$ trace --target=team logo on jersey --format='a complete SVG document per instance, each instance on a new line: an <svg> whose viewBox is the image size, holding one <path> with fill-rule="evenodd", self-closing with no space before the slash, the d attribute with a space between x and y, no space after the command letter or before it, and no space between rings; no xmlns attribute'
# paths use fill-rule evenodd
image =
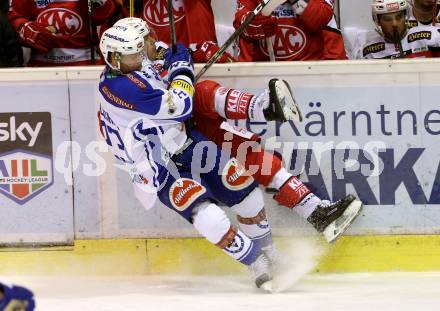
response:
<svg viewBox="0 0 440 311"><path fill-rule="evenodd" d="M46 25L50 25L56 27L59 34L72 36L78 34L81 30L83 26L83 21L80 15L70 10L62 8L51 8L40 13L37 18L37 22Z"/></svg>
<svg viewBox="0 0 440 311"><path fill-rule="evenodd" d="M236 254L241 252L244 248L245 244L243 237L238 233L237 233L232 241L224 250L232 254Z"/></svg>
<svg viewBox="0 0 440 311"><path fill-rule="evenodd" d="M53 163L51 129L51 120L50 113L46 112L36 112L32 113L0 113L0 149L2 152L0 155L0 193L21 205L22 205L37 195L45 190L53 184Z"/></svg>
<svg viewBox="0 0 440 311"><path fill-rule="evenodd" d="M169 26L169 19L167 7L167 0L151 0L146 2L144 9L144 19L149 23L156 26ZM174 22L177 23L184 18L184 9L182 0L172 1L173 7Z"/></svg>
<svg viewBox="0 0 440 311"><path fill-rule="evenodd" d="M429 31L422 31L418 32L412 33L408 35L408 43L414 42L415 41L427 39L430 40L432 36L432 33Z"/></svg>
<svg viewBox="0 0 440 311"><path fill-rule="evenodd" d="M381 43L376 43L366 46L363 50L363 55L364 57L369 54L374 53L375 53L386 50L385 49L385 43L383 42L379 42Z"/></svg>
<svg viewBox="0 0 440 311"><path fill-rule="evenodd" d="M235 158L231 158L228 162L224 168L222 176L222 181L225 187L231 190L235 191L244 189L254 182L253 177L249 176L245 168Z"/></svg>
<svg viewBox="0 0 440 311"><path fill-rule="evenodd" d="M170 188L169 193L169 199L174 208L179 211L183 211L187 209L196 199L206 192L206 188L196 181L191 179L185 178L180 178L174 182Z"/></svg>
<svg viewBox="0 0 440 311"><path fill-rule="evenodd" d="M303 51L307 44L307 40L305 35L303 31L295 26L287 25L279 25L275 36L273 41L275 57L281 60L288 59L300 54ZM260 49L265 55L269 57L269 54L266 42L268 40L260 40Z"/></svg>

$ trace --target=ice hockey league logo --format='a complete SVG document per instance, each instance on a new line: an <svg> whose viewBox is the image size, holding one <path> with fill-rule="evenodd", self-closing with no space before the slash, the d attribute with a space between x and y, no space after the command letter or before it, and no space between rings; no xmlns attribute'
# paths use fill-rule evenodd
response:
<svg viewBox="0 0 440 311"><path fill-rule="evenodd" d="M0 193L19 204L24 204L48 188L53 184L53 163L50 113L46 112L36 112L32 113L0 113Z"/></svg>
<svg viewBox="0 0 440 311"><path fill-rule="evenodd" d="M81 30L83 26L83 21L80 15L70 10L62 8L53 8L42 11L37 18L37 22L38 22L44 25L50 25L55 27L60 34L65 35L70 35L70 36L78 34Z"/></svg>
<svg viewBox="0 0 440 311"><path fill-rule="evenodd" d="M22 151L12 152L14 153L0 155L0 192L19 204L23 204L51 185L53 181L52 170L52 159L40 155Z"/></svg>
<svg viewBox="0 0 440 311"><path fill-rule="evenodd" d="M149 23L156 26L169 26L169 20L167 8L167 0L151 0L146 2L144 9L144 19ZM176 24L184 18L184 9L182 0L172 1L173 6L173 10L174 20Z"/></svg>
<svg viewBox="0 0 440 311"><path fill-rule="evenodd" d="M175 209L179 211L183 211L187 209L196 199L206 192L206 188L194 180L185 178L181 178L176 180L170 188L169 193L169 199Z"/></svg>

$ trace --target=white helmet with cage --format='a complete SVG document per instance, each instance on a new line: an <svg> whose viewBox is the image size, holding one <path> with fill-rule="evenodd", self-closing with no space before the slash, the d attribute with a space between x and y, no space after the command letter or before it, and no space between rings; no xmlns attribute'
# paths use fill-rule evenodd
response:
<svg viewBox="0 0 440 311"><path fill-rule="evenodd" d="M144 42L144 38L140 35L138 31L131 27L121 26L113 26L105 31L102 36L100 42L100 49L103 55L105 61L111 68L116 70L120 70L120 62L118 61L117 69L112 65L109 60L109 53L114 53L118 56L129 55L138 53L143 52Z"/></svg>
<svg viewBox="0 0 440 311"><path fill-rule="evenodd" d="M150 34L151 31L147 23L143 19L135 17L128 17L119 20L113 25L116 26L128 26L133 28L136 29L141 36L144 37Z"/></svg>
<svg viewBox="0 0 440 311"><path fill-rule="evenodd" d="M373 0L372 7L372 16L376 26L376 29L382 36L383 34L379 21L379 15L397 12L404 11L407 15L408 5L408 4L406 0Z"/></svg>

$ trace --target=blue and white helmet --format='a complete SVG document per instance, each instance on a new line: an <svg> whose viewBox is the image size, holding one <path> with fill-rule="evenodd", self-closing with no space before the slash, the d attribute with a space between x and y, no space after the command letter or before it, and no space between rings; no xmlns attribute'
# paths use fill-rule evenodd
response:
<svg viewBox="0 0 440 311"><path fill-rule="evenodd" d="M131 27L123 26L113 26L105 31L102 36L100 42L100 49L103 55L105 61L111 68L116 70L120 70L120 64L118 61L118 68L114 68L109 61L108 56L110 52L113 53L119 54L120 56L125 55L135 54L143 51L144 45L144 38L140 35L138 31Z"/></svg>

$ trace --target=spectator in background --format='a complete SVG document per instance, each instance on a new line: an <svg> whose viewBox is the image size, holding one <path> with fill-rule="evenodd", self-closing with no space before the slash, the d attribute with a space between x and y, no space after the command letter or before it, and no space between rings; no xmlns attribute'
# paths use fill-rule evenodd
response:
<svg viewBox="0 0 440 311"><path fill-rule="evenodd" d="M439 57L440 47L440 35L439 28L431 25L419 25L408 30L407 23L407 13L408 5L406 0L373 0L372 11L373 18L376 25L376 31L369 34L365 44L358 52L357 58L371 59L390 58L396 58L435 57Z"/></svg>
<svg viewBox="0 0 440 311"><path fill-rule="evenodd" d="M439 18L440 2L439 0L414 0L410 1L409 0L408 21L407 23L409 28L417 26L421 24L425 25L432 24L434 19L434 24L439 24L440 19Z"/></svg>
<svg viewBox="0 0 440 311"><path fill-rule="evenodd" d="M9 8L9 0L1 0L0 5L0 67L18 67L23 65L23 52L21 47L18 42L18 38L17 34L10 24L7 17L7 13Z"/></svg>
<svg viewBox="0 0 440 311"><path fill-rule="evenodd" d="M193 61L198 63L205 62L219 49L216 36L214 19L214 15L211 6L211 0L172 0L177 42L181 43L190 48L193 52ZM149 26L155 29L158 39L169 45L171 40L169 20L167 6L167 0L134 0L134 16L139 17L146 21ZM120 5L122 17L129 17L129 0L116 0ZM226 62L233 61L233 57L226 52L218 62Z"/></svg>
<svg viewBox="0 0 440 311"><path fill-rule="evenodd" d="M103 64L96 51L92 33L94 27L90 27L89 20L93 19L93 26L103 24L114 12L116 7L112 0L92 0L93 6L92 15L89 19L88 2L83 0L36 1L32 0L12 0L11 7L8 16L12 25L19 34L21 43L26 46L31 48L29 66L62 66L83 65L92 64L92 49L97 62Z"/></svg>
<svg viewBox="0 0 440 311"><path fill-rule="evenodd" d="M333 15L333 0L289 0L276 8L271 16L267 16L258 15L245 30L240 39L239 46L240 50L239 61L269 61L269 54L265 38L272 37L274 54L277 61L309 60L316 60L342 58L346 58L343 48L343 42L341 38L334 42L331 34L329 37L327 25L331 22ZM239 0L234 22L234 27L238 28L250 12L254 10L259 1L257 0ZM326 41L332 44L339 44L339 52L332 53L331 49L326 49L325 44Z"/></svg>

